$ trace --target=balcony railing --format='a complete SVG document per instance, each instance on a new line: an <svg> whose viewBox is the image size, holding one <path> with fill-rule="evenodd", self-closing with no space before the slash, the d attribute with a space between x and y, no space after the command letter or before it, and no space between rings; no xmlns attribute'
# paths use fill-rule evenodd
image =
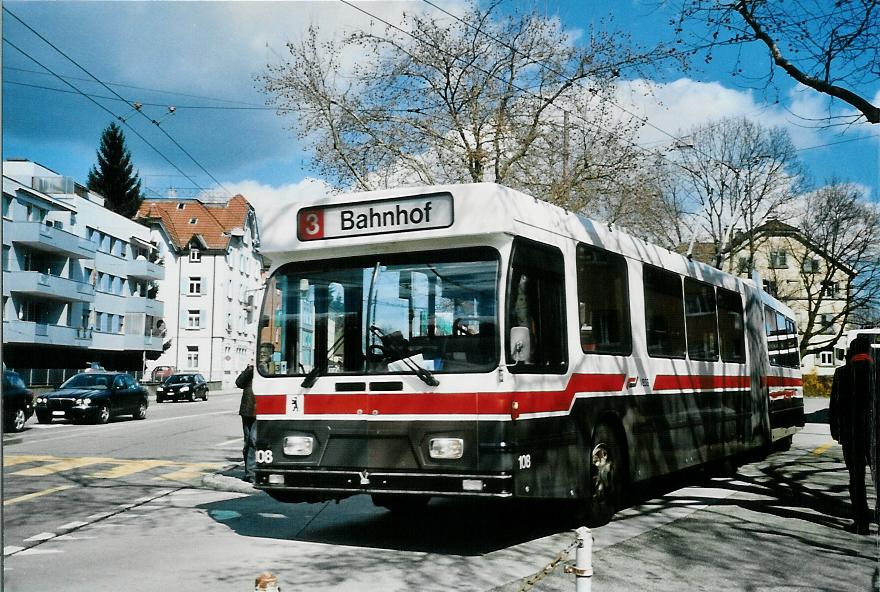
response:
<svg viewBox="0 0 880 592"><path fill-rule="evenodd" d="M94 302L95 288L90 284L36 271L10 271L4 273L4 293L11 292L22 293L45 298L75 302Z"/></svg>
<svg viewBox="0 0 880 592"><path fill-rule="evenodd" d="M89 190L85 187L76 182L73 178L61 176L50 176L46 177L32 177L32 188L46 194L69 194L77 195L84 198L88 198Z"/></svg>
<svg viewBox="0 0 880 592"><path fill-rule="evenodd" d="M58 254L75 259L87 259L94 258L96 253L95 245L76 235L56 227L37 222L20 222L7 226L4 231L9 232L11 242L24 244L34 249Z"/></svg>
<svg viewBox="0 0 880 592"><path fill-rule="evenodd" d="M3 337L4 343L18 343L47 344L74 347L88 347L91 343L91 331L84 328L71 327L31 321L24 321L16 319L3 320Z"/></svg>

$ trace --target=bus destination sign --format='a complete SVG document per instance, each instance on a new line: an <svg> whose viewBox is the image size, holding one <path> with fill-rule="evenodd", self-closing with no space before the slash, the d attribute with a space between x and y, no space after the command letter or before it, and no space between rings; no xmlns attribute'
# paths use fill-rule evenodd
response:
<svg viewBox="0 0 880 592"><path fill-rule="evenodd" d="M454 217L453 196L447 192L421 196L301 209L298 214L298 239L304 241L392 233L451 227Z"/></svg>

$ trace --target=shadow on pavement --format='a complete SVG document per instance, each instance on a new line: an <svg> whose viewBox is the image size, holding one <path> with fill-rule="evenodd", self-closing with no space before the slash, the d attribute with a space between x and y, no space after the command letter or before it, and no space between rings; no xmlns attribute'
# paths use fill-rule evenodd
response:
<svg viewBox="0 0 880 592"><path fill-rule="evenodd" d="M434 499L425 509L413 514L398 514L374 506L368 495L359 495L338 502L287 504L275 501L265 494L260 494L207 504L200 507L216 520L244 536L293 540L341 545L459 555L480 555L574 528L567 509L560 504L550 504L480 500L466 500Z"/></svg>

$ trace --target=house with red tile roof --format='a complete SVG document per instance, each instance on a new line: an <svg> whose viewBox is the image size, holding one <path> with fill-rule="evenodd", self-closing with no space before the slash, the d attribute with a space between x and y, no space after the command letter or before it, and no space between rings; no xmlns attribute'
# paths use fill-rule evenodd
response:
<svg viewBox="0 0 880 592"><path fill-rule="evenodd" d="M150 228L151 238L158 246L167 271L159 292L166 295L166 317L171 345L152 366L171 366L178 370L198 371L211 381L230 389L239 372L254 359L258 316L256 309L262 298L263 262L260 252L260 234L254 209L244 196L236 195L229 199L151 199L143 202L135 219Z"/></svg>

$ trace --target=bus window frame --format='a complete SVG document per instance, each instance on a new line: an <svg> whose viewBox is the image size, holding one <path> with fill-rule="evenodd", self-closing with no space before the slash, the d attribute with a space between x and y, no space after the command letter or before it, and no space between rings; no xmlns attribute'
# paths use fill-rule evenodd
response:
<svg viewBox="0 0 880 592"><path fill-rule="evenodd" d="M521 236L516 236L513 241L508 264L505 297L505 307L503 313L504 323L504 357L508 371L514 374L562 375L567 374L570 361L568 336L567 285L567 275L565 255L560 247ZM510 333L513 326L512 318L514 302L512 295L518 250L525 248L552 253L557 260L559 269L558 273L550 270L551 265L528 265L521 268L537 271L539 279L555 275L560 283L558 293L561 299L559 310L561 335L560 346L562 360L552 366L542 366L537 363L515 363L511 355L511 343ZM538 352L539 341L545 333L542 328L540 333L535 335L531 350Z"/></svg>
<svg viewBox="0 0 880 592"><path fill-rule="evenodd" d="M688 349L687 344L687 328L685 316L685 308L683 282L684 276L677 272L642 261L642 276L641 281L644 298L644 305L645 351L649 358L687 360ZM646 290L645 273L646 269L652 269L656 272L672 275L678 278L681 307L681 323L683 342L683 349L681 355L675 355L651 353L648 337L649 326L650 324L647 314L648 310L647 302L648 302Z"/></svg>
<svg viewBox="0 0 880 592"><path fill-rule="evenodd" d="M630 278L628 258L620 253L591 244L580 241L576 244L575 253L575 276L578 311L578 339L581 345L581 351L586 355L596 355L626 357L631 356L634 350L634 338L632 326L632 311L629 280ZM582 303L580 289L581 279L578 259L582 248L603 252L622 263L623 275L623 307L624 317L622 325L624 330L628 331L626 349L614 352L595 349L586 349L580 337L580 307Z"/></svg>
<svg viewBox="0 0 880 592"><path fill-rule="evenodd" d="M285 269L296 268L298 273L320 272L328 266L337 265L343 262L357 267L359 260L372 261L391 258L391 264L401 264L409 262L418 262L420 256L433 255L454 254L453 261L467 262L471 261L492 262L496 263L495 280L495 333L494 337L495 359L483 369L469 370L459 370L454 372L434 371L436 375L481 374L488 374L496 371L505 358L500 348L502 340L500 333L502 325L501 284L503 256L494 245L474 245L456 249L426 250L411 250L351 256L290 261L280 265L267 279L260 310L260 323L262 323L264 308L269 295L268 287L273 279L285 273ZM392 371L365 371L359 372L337 372L321 375L328 377L389 376L404 376L408 372ZM297 372L284 374L263 372L261 364L257 364L256 369L261 377L275 379L304 377L307 373ZM491 252L491 257L473 260L466 259L466 253ZM258 352L262 343L259 339L263 328L258 324L257 343ZM295 322L291 318L284 323Z"/></svg>

